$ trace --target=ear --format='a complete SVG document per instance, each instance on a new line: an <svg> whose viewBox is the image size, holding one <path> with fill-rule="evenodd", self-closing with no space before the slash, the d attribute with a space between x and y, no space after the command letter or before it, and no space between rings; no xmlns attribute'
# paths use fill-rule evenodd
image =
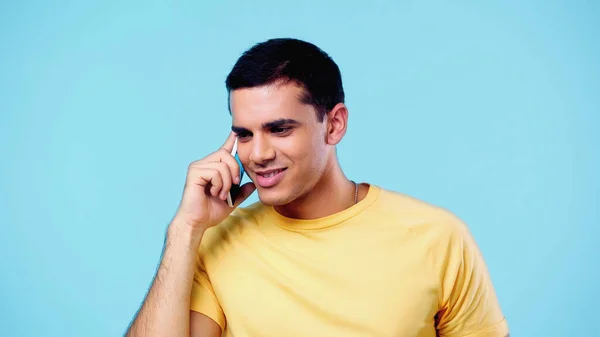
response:
<svg viewBox="0 0 600 337"><path fill-rule="evenodd" d="M341 141L345 134L347 129L348 119L348 110L344 103L339 103L326 115L327 121L327 126L326 143L329 145L337 145Z"/></svg>

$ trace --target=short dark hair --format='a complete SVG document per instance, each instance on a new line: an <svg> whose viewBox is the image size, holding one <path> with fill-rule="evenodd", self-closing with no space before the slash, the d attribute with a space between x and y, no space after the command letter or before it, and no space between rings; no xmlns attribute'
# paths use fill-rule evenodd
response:
<svg viewBox="0 0 600 337"><path fill-rule="evenodd" d="M272 84L279 82L283 83L291 81L301 86L304 90L302 102L313 105L317 112L317 118L321 123L325 116L336 104L344 102L345 98L340 71L337 65L330 56L314 44L294 38L275 38L256 44L242 54L233 67L226 80L226 87L229 95L233 90Z"/></svg>

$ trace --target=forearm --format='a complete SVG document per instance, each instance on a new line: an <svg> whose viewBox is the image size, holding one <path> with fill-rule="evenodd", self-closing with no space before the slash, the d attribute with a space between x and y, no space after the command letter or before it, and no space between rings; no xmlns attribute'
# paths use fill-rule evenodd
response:
<svg viewBox="0 0 600 337"><path fill-rule="evenodd" d="M197 249L203 233L192 233L182 228L186 228L174 222L169 226L162 258L156 275L144 302L126 335L128 337L156 337L161 336L188 337L190 325L190 295L193 279Z"/></svg>

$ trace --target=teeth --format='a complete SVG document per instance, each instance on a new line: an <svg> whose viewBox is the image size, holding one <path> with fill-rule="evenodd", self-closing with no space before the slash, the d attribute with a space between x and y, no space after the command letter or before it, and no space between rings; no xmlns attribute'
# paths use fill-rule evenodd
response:
<svg viewBox="0 0 600 337"><path fill-rule="evenodd" d="M279 170L275 171L273 171L262 175L263 177L268 178L272 177L281 171Z"/></svg>

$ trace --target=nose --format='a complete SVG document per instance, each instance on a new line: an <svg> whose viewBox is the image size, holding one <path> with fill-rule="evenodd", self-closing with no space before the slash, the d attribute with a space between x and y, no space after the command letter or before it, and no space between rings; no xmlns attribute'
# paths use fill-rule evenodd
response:
<svg viewBox="0 0 600 337"><path fill-rule="evenodd" d="M249 159L258 165L262 165L267 163L275 158L275 151L268 140L263 137L255 136L252 140L251 151Z"/></svg>

